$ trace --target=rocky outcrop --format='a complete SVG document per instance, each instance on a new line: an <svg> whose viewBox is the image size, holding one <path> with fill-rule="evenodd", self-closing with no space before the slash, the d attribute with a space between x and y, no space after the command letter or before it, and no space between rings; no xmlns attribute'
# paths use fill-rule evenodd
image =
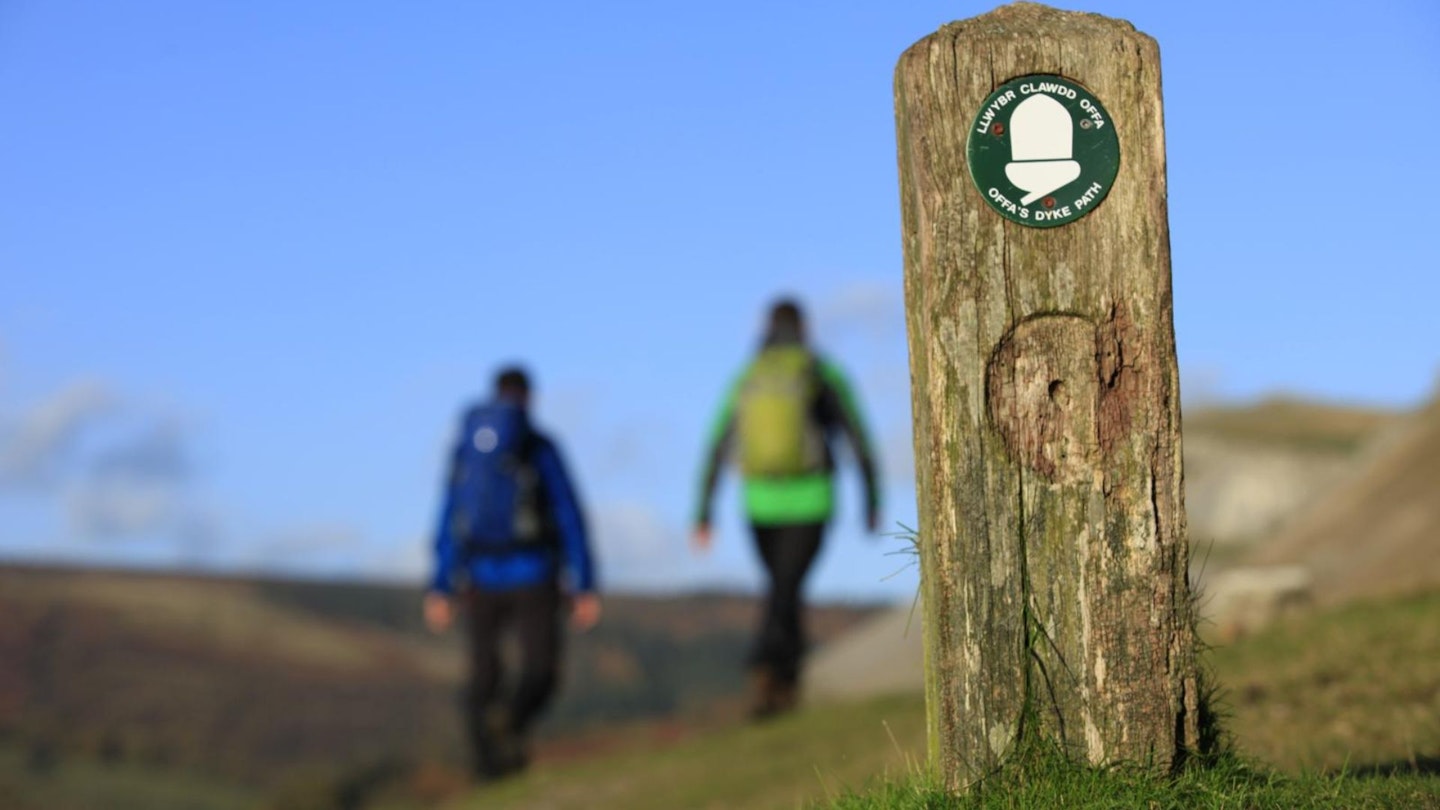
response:
<svg viewBox="0 0 1440 810"><path fill-rule="evenodd" d="M1289 518L1343 481L1353 462L1350 452L1299 450L1281 445L1259 445L1241 440L1201 433L1184 437L1185 493L1191 545L1199 550L1211 543L1221 547L1246 545L1277 531Z"/></svg>
<svg viewBox="0 0 1440 810"><path fill-rule="evenodd" d="M1288 525L1274 540L1257 547L1248 560L1259 565L1300 565L1311 571L1317 602L1332 603L1440 587L1440 478L1440 397L1381 438L1365 457L1351 480Z"/></svg>
<svg viewBox="0 0 1440 810"><path fill-rule="evenodd" d="M1201 612L1217 628L1220 641L1230 641L1287 613L1308 606L1313 601L1312 578L1309 569L1301 565L1278 565L1274 566L1240 567L1222 571L1210 578L1198 595Z"/></svg>

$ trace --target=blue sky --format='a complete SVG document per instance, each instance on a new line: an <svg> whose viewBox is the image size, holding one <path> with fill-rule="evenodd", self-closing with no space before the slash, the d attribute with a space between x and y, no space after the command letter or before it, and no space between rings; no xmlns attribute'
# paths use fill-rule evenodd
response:
<svg viewBox="0 0 1440 810"><path fill-rule="evenodd" d="M617 587L673 590L714 583L753 588L759 577L728 484L716 554L697 561L683 547L702 433L725 383L753 347L763 306L780 291L807 301L821 346L852 373L885 454L888 521L914 525L891 76L899 52L945 22L989 11L991 3L195 3L8 0L0 15L0 355L0 556L418 579L436 501L442 449L460 404L483 391L498 363L521 358L537 373L539 418L561 438L586 498L606 579ZM1406 408L1430 396L1440 369L1436 206L1440 11L1432 1L1380 3L1088 3L1082 8L1127 19L1159 40L1163 57L1177 338L1187 397L1250 399L1275 391ZM863 539L854 474L844 477L842 517L810 585L817 595L904 597L917 585L893 538Z"/></svg>

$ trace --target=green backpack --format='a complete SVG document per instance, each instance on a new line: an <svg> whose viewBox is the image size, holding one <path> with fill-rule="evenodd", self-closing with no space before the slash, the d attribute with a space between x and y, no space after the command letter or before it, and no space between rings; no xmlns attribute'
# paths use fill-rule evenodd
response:
<svg viewBox="0 0 1440 810"><path fill-rule="evenodd" d="M749 368L740 387L736 404L736 423L741 471L748 477L778 477L802 475L820 470L824 462L823 440L813 417L813 410L818 394L818 371L815 358L802 346L781 346L764 349Z"/></svg>

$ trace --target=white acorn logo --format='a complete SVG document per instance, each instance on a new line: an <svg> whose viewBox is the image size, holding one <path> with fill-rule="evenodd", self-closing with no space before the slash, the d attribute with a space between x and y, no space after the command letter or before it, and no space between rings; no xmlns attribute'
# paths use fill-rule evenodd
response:
<svg viewBox="0 0 1440 810"><path fill-rule="evenodd" d="M1073 160L1073 119L1063 105L1048 95L1036 94L1017 105L1010 119L1012 162L1006 165L1005 174L1015 186L1028 192L1020 201L1023 206L1077 179L1081 172L1080 164Z"/></svg>

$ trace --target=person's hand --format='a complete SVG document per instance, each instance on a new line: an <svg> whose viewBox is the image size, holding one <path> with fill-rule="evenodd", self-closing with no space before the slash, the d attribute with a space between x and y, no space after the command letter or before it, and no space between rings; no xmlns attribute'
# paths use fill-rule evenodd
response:
<svg viewBox="0 0 1440 810"><path fill-rule="evenodd" d="M452 600L448 595L436 592L430 592L425 595L423 603L423 612L425 624L430 631L437 634L444 632L452 624L454 611Z"/></svg>
<svg viewBox="0 0 1440 810"><path fill-rule="evenodd" d="M695 526L692 534L691 541L692 548L696 554L704 554L708 551L712 543L712 531L709 523L700 523Z"/></svg>
<svg viewBox="0 0 1440 810"><path fill-rule="evenodd" d="M583 593L574 595L571 614L572 625L577 629L583 631L588 631L598 624L602 614L602 604L598 595L594 593Z"/></svg>

